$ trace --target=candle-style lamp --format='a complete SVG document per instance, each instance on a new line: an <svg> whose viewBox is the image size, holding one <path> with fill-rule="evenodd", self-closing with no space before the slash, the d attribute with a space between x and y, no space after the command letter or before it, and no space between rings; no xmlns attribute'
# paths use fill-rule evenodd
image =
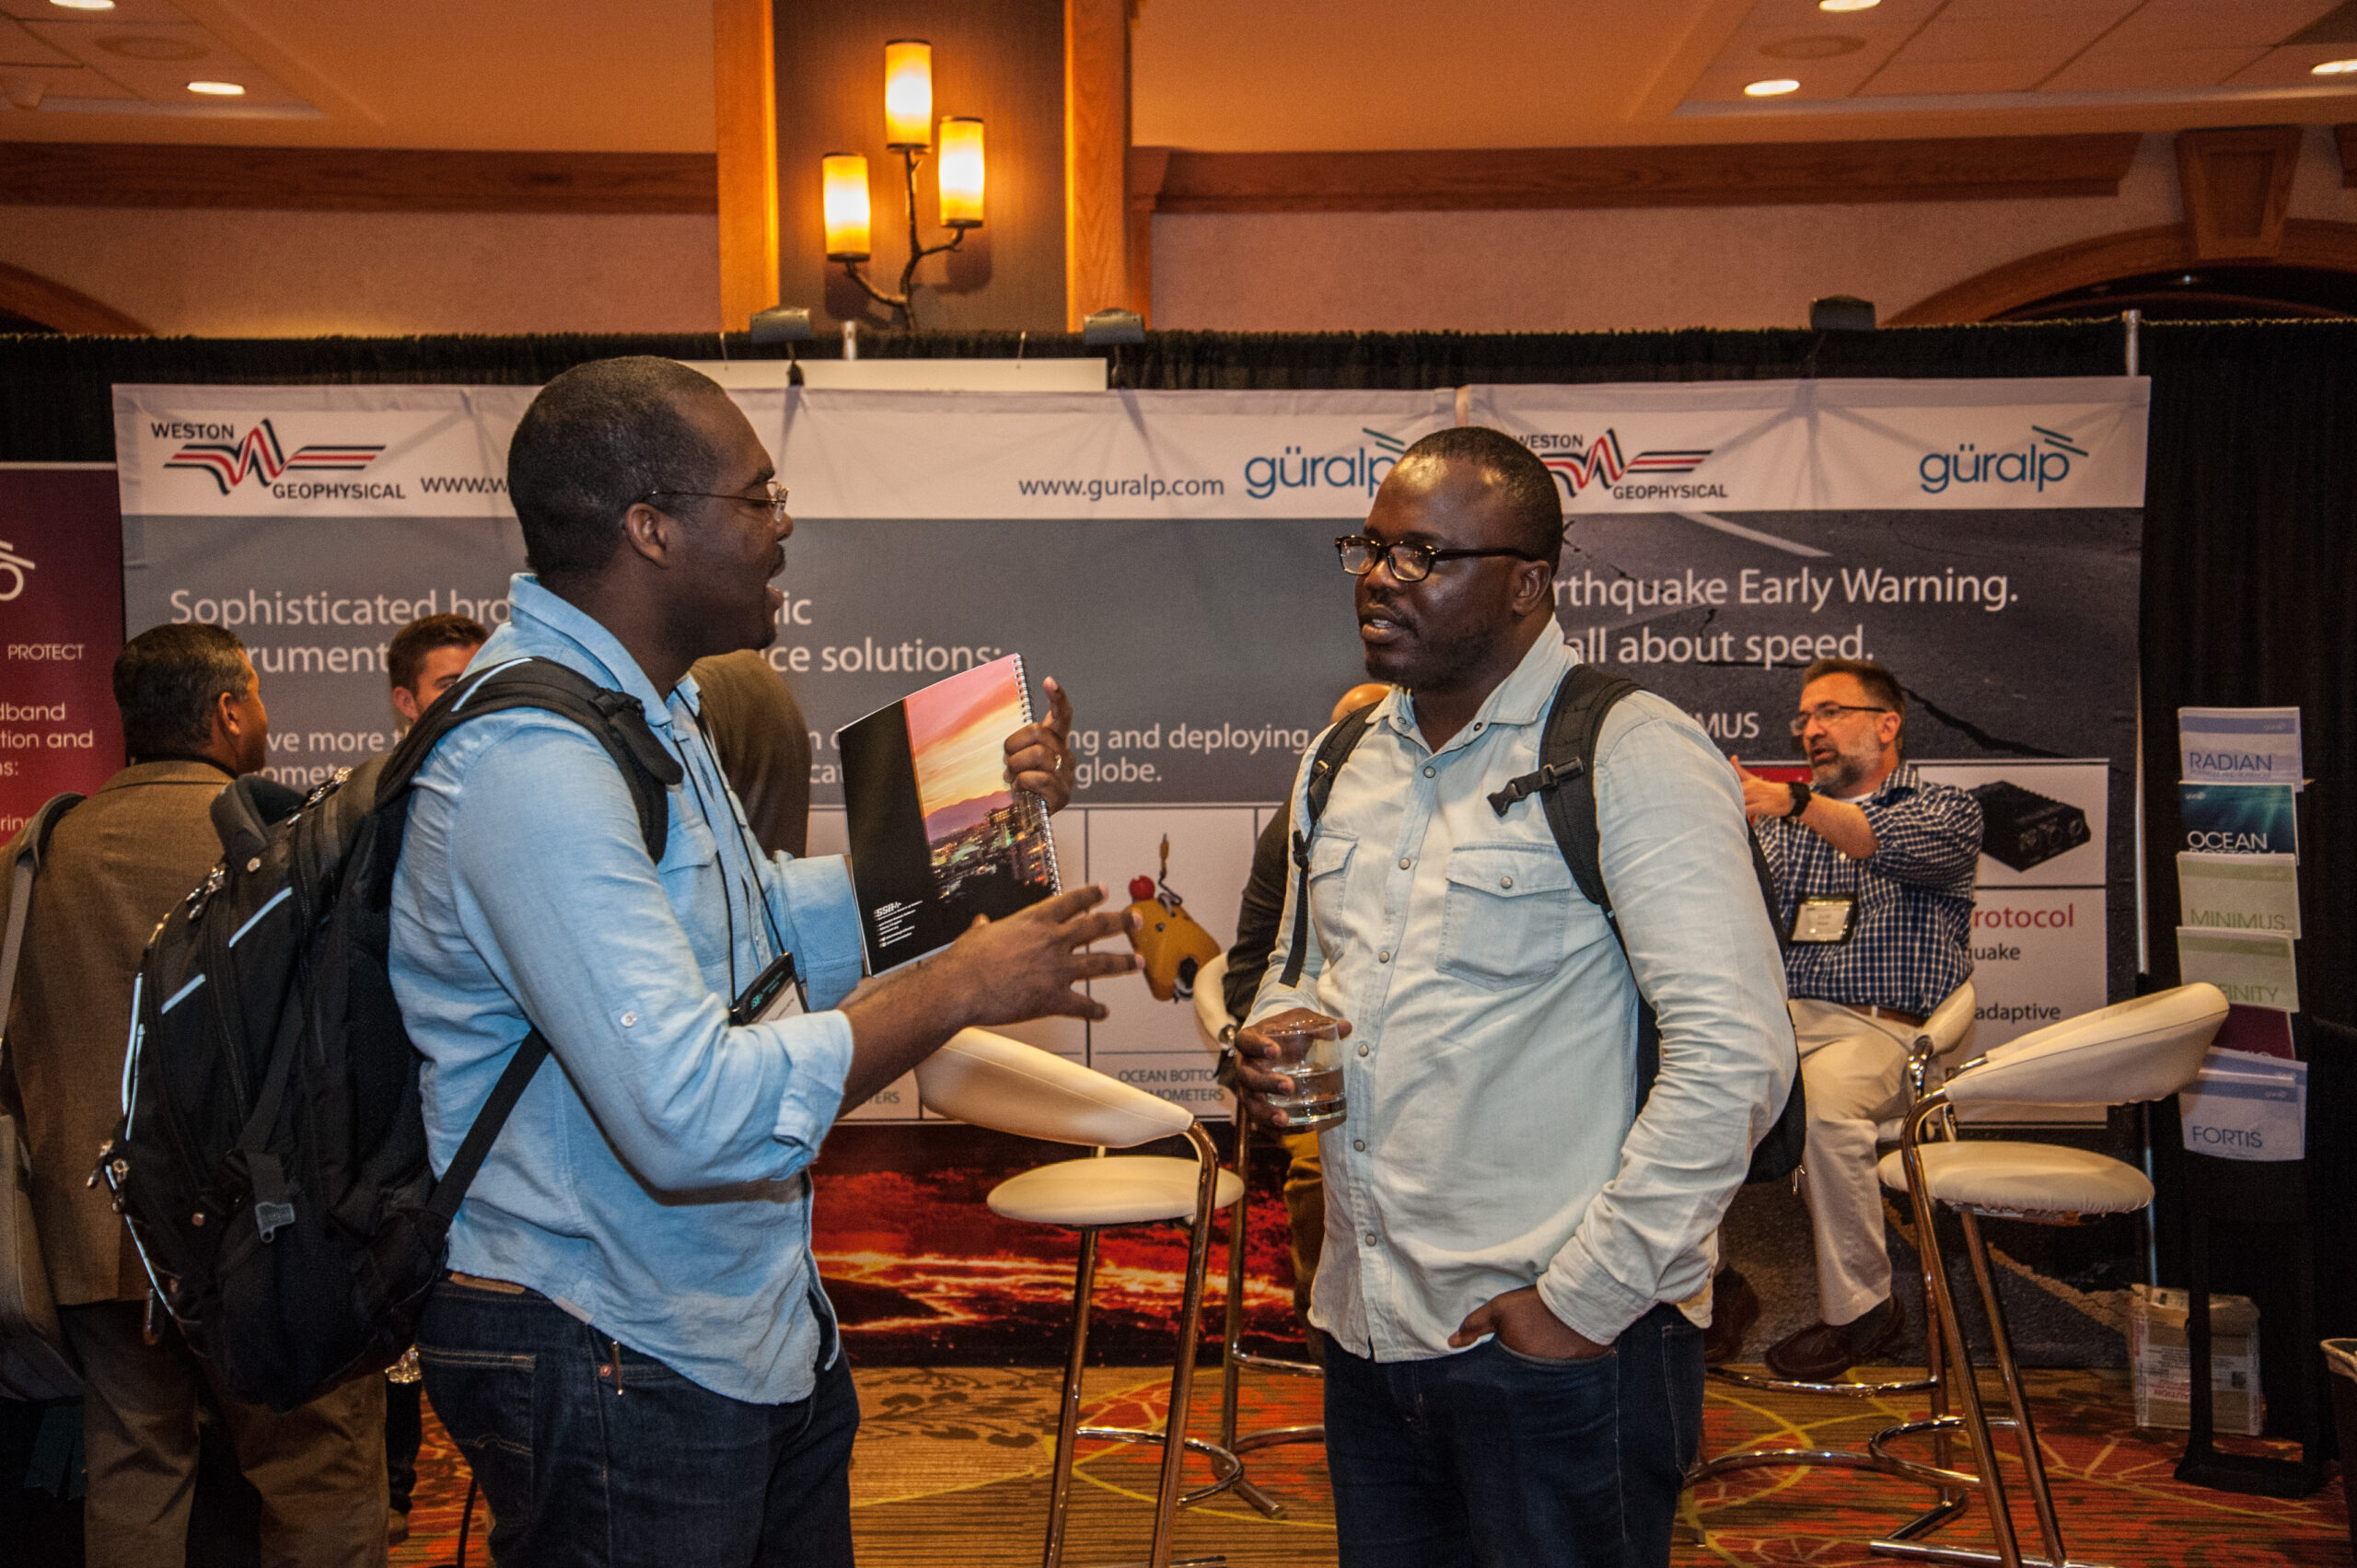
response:
<svg viewBox="0 0 2357 1568"><path fill-rule="evenodd" d="M925 258L958 249L969 231L984 225L983 121L970 117L944 117L939 122L937 173L940 225L953 233L947 242L924 246L917 222L916 167L935 146L930 42L918 39L888 41L885 52L885 107L887 147L902 155L909 252L897 294L881 291L859 268L869 258L871 216L865 157L853 153L828 154L822 161L822 200L828 260L842 264L845 273L870 297L892 309L910 330L916 327L911 294L914 272Z"/></svg>

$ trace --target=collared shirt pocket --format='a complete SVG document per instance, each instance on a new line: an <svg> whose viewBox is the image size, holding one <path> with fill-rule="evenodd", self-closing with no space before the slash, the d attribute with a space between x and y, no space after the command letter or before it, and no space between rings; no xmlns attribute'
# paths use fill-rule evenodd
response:
<svg viewBox="0 0 2357 1568"><path fill-rule="evenodd" d="M1469 845L1453 850L1446 864L1445 899L1437 966L1441 972L1486 989L1501 990L1534 981L1551 972L1566 956L1572 903L1585 904L1559 850L1550 842L1539 845Z"/></svg>
<svg viewBox="0 0 2357 1568"><path fill-rule="evenodd" d="M1354 836L1322 830L1312 840L1307 882L1311 915L1322 951L1329 960L1341 951L1344 942L1346 899L1352 862L1358 843ZM1290 940L1289 930L1283 939Z"/></svg>

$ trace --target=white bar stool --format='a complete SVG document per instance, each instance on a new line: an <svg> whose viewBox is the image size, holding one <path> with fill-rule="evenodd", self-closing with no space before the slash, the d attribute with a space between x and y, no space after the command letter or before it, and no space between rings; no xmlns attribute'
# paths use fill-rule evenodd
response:
<svg viewBox="0 0 2357 1568"><path fill-rule="evenodd" d="M1957 1068L1943 1087L1921 1098L1906 1118L1900 1148L1880 1164L1884 1183L1910 1195L1937 1332L1942 1338L1963 1412L1902 1423L1877 1434L1867 1445L1873 1457L1935 1487L1980 1491L1999 1548L1995 1553L1932 1545L1916 1539L1931 1527L1922 1521L1869 1546L1876 1553L1914 1560L2022 1568L2071 1568L1979 1221L1980 1216L2074 1225L2092 1215L2133 1212L2152 1202L2153 1185L2139 1168L2100 1154L2055 1144L1992 1140L1956 1141L1952 1107L1993 1102L2106 1106L2163 1098L2191 1082L2228 1008L2223 993L2212 984L2192 984L2109 1006L2026 1035ZM1987 1414L1940 1250L1935 1220L1942 1205L1956 1211L1961 1222L1968 1260L1986 1313L2009 1416ZM2014 1428L2047 1553L2042 1559L2022 1556L1991 1433L2001 1425ZM1899 1439L1931 1433L1937 1443L1960 1428L1968 1439L1977 1474L1901 1458L1888 1448Z"/></svg>
<svg viewBox="0 0 2357 1568"><path fill-rule="evenodd" d="M1864 1398L1926 1392L1934 1416L1947 1413L1949 1396L1940 1336L1927 1332L1926 1368L1922 1377L1876 1382L1801 1382L1721 1367L1711 1369L1713 1377L1756 1389ZM1940 1061L1956 1051L1971 1035L1978 1001L1969 981L1959 985L1924 1021L1910 1048L1905 1084L1910 1109L1925 1098ZM1784 1448L1739 1450L1702 1462L1689 1475L1689 1485L1747 1469L1819 1466L1854 1469L1910 1479L1920 1479L1904 1460L1885 1458L1868 1450ZM1933 1528L1967 1505L1964 1490L1943 1485L1932 1508L1894 1533L1904 1539ZM1934 1460L1942 1467L1950 1461L1945 1432L1935 1437ZM1886 1125L1885 1137L1897 1140L1903 1131L1904 1117ZM1933 1299L1929 1260L1922 1260L1926 1301Z"/></svg>
<svg viewBox="0 0 2357 1568"><path fill-rule="evenodd" d="M1322 1423L1273 1427L1243 1434L1237 1431L1241 1373L1247 1367L1286 1376L1322 1378L1322 1368L1312 1363L1246 1351L1241 1347L1247 1265L1246 1236L1253 1134L1251 1120L1238 1109L1234 1118L1236 1146L1232 1167L1238 1180L1237 1200L1228 1211L1226 1305L1222 1372L1220 1445L1239 1458L1259 1448L1292 1444L1325 1442ZM1224 988L1228 961L1224 952L1201 970L1195 981L1194 1006L1199 1033L1207 1049L1217 1055L1238 1022L1226 1011ZM1233 1490L1267 1518L1285 1517L1286 1505L1241 1474Z"/></svg>
<svg viewBox="0 0 2357 1568"><path fill-rule="evenodd" d="M1229 1489L1241 1478L1241 1463L1222 1446L1185 1436L1199 1338L1212 1215L1241 1195L1241 1183L1219 1167L1213 1141L1190 1113L1129 1085L1004 1036L972 1028L962 1031L916 1069L921 1102L940 1115L1020 1136L1097 1147L1096 1156L1039 1167L1001 1183L986 1198L990 1208L1006 1219L1077 1229L1080 1236L1069 1353L1062 1388L1043 1568L1059 1568L1062 1559L1076 1443L1082 1439L1157 1444L1164 1449L1148 1568L1209 1568L1224 1556L1171 1562L1176 1510ZM1167 1422L1161 1432L1079 1425L1082 1381L1099 1230L1105 1226L1174 1222L1191 1225ZM1129 1148L1170 1136L1185 1136L1195 1158L1105 1156L1105 1147ZM1181 1493L1182 1456L1190 1448L1211 1459L1214 1479L1205 1487Z"/></svg>

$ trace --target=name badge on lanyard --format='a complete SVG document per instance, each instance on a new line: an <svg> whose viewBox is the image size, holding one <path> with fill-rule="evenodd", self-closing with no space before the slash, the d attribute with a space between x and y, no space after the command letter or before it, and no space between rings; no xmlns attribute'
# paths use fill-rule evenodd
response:
<svg viewBox="0 0 2357 1568"><path fill-rule="evenodd" d="M1789 939L1793 944L1834 945L1846 942L1853 933L1857 900L1856 895L1829 895L1802 898L1797 906Z"/></svg>

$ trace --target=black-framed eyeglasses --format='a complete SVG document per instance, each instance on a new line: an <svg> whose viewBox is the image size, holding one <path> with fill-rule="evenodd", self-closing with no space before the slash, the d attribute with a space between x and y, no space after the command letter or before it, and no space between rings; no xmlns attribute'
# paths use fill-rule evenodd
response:
<svg viewBox="0 0 2357 1568"><path fill-rule="evenodd" d="M1508 556L1529 562L1544 559L1515 549L1435 549L1421 542L1403 540L1388 544L1364 536L1341 536L1334 540L1342 569L1353 576L1365 576L1380 563L1387 565L1395 580L1404 585L1424 580L1436 562L1466 558Z"/></svg>
<svg viewBox="0 0 2357 1568"><path fill-rule="evenodd" d="M756 497L741 494L710 493L667 489L650 490L638 498L638 503L651 502L658 496L723 499L764 508L768 511L772 525L783 521L787 514L788 488L776 481L766 482L766 497Z"/></svg>
<svg viewBox="0 0 2357 1568"><path fill-rule="evenodd" d="M1790 725L1791 734L1797 738L1802 735L1812 722L1829 725L1840 714L1850 713L1888 713L1897 711L1887 707L1869 705L1854 705L1826 703L1795 715Z"/></svg>

